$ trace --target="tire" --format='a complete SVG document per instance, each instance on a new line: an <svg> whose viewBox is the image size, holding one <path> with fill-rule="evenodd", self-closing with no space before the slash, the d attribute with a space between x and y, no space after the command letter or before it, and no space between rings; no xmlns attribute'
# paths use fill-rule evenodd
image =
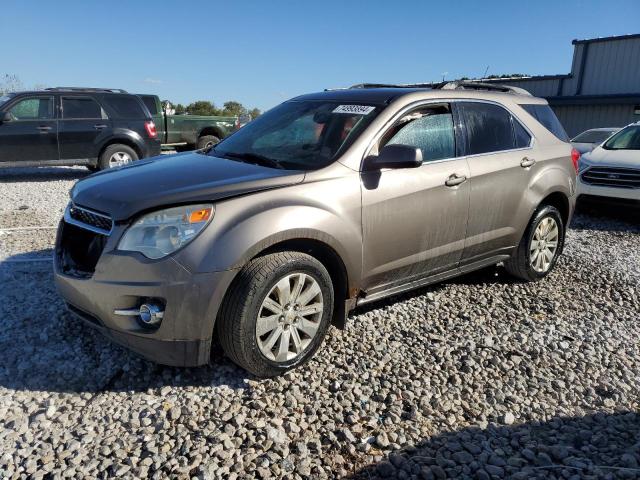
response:
<svg viewBox="0 0 640 480"><path fill-rule="evenodd" d="M209 148L215 145L220 142L220 139L216 136L210 135L206 135L199 138L198 137L197 144L197 148L198 150L206 148Z"/></svg>
<svg viewBox="0 0 640 480"><path fill-rule="evenodd" d="M128 146L123 144L111 144L104 150L99 159L98 166L100 170L104 170L136 161L139 158L135 150ZM120 160L120 164L116 163Z"/></svg>
<svg viewBox="0 0 640 480"><path fill-rule="evenodd" d="M91 165L87 165L86 167L90 172L94 173L98 171L99 171L99 167L96 165L97 166Z"/></svg>
<svg viewBox="0 0 640 480"><path fill-rule="evenodd" d="M565 236L565 227L560 212L554 207L550 205L541 205L536 211L528 225L518 247L513 252L511 258L506 261L504 265L507 272L516 277L527 282L536 281L547 276L553 269L563 249ZM550 260L544 254L545 248L536 239L546 228L548 237L544 241L548 242L549 252L553 254ZM555 225L557 232L554 240L553 225ZM542 249L537 252L531 250L536 246ZM555 240L555 248L551 252L554 242ZM538 242L534 246L533 241Z"/></svg>
<svg viewBox="0 0 640 480"><path fill-rule="evenodd" d="M254 259L241 270L226 295L216 323L217 336L224 351L234 362L256 376L264 378L278 375L303 364L310 359L321 345L331 320L334 302L334 293L331 278L325 267L315 257L299 252L286 251L270 254ZM270 310L285 302L277 299L281 291L285 292L288 283L292 297L289 309ZM300 314L304 308L295 307L298 301L311 312L322 306L321 312ZM302 284L299 294L295 296L296 286ZM273 347L268 346L275 336ZM304 331L312 331L314 335L308 335ZM269 301L269 309L263 305ZM298 314L307 319L301 320ZM284 286L279 291L278 285ZM261 326L261 333L256 329Z"/></svg>

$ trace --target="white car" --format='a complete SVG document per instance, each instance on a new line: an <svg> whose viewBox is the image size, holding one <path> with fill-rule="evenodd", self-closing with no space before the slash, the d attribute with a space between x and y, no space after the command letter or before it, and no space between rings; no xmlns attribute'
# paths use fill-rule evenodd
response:
<svg viewBox="0 0 640 480"><path fill-rule="evenodd" d="M627 126L590 152L583 155L580 159L578 177L578 194L640 201L640 122Z"/></svg>

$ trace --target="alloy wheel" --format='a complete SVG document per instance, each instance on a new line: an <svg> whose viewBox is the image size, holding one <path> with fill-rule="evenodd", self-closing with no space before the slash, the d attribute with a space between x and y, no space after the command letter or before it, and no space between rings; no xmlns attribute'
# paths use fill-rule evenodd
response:
<svg viewBox="0 0 640 480"><path fill-rule="evenodd" d="M122 166L127 164L132 161L130 155L125 152L115 152L109 159L109 167L112 168Z"/></svg>
<svg viewBox="0 0 640 480"><path fill-rule="evenodd" d="M317 334L321 323L324 303L319 283L310 275L303 273L293 273L285 276L276 282L264 299L259 310L256 325L256 340L261 353L270 360L278 362L286 362L294 359L303 353L309 346Z"/></svg>
<svg viewBox="0 0 640 480"><path fill-rule="evenodd" d="M558 225L555 219L549 216L542 219L536 227L530 246L530 262L533 269L539 273L546 273L550 268L558 249L559 233Z"/></svg>

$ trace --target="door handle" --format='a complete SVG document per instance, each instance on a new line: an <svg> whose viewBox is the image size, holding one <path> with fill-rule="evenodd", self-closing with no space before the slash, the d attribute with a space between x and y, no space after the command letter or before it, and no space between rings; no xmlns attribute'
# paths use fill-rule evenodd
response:
<svg viewBox="0 0 640 480"><path fill-rule="evenodd" d="M520 166L524 168L528 168L532 166L536 163L536 160L531 158L525 157L521 160L520 165Z"/></svg>
<svg viewBox="0 0 640 480"><path fill-rule="evenodd" d="M468 179L465 175L460 175L453 173L455 174L450 175L446 181L445 180L445 185L449 187L452 187L457 186L463 183Z"/></svg>
<svg viewBox="0 0 640 480"><path fill-rule="evenodd" d="M48 133L52 128L51 126L41 125L36 128L41 132L39 133Z"/></svg>
<svg viewBox="0 0 640 480"><path fill-rule="evenodd" d="M96 130L101 130L108 127L106 126L108 125L102 124L98 124L94 125L94 127Z"/></svg>

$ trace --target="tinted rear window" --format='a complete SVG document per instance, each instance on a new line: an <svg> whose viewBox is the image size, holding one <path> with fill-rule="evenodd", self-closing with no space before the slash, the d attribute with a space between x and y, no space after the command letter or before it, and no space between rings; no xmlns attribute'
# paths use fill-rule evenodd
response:
<svg viewBox="0 0 640 480"><path fill-rule="evenodd" d="M561 124L553 111L548 105L532 104L521 104L520 106L524 109L559 139L568 143L569 138Z"/></svg>
<svg viewBox="0 0 640 480"><path fill-rule="evenodd" d="M68 119L99 119L103 118L102 110L100 106L93 98L87 97L62 97L63 118Z"/></svg>
<svg viewBox="0 0 640 480"><path fill-rule="evenodd" d="M103 99L104 103L113 110L118 117L125 118L134 118L138 119L145 118L147 116L137 98L137 97L130 95L105 95Z"/></svg>
<svg viewBox="0 0 640 480"><path fill-rule="evenodd" d="M140 97L147 108L151 114L152 115L157 115L158 113L155 97L146 96L142 96Z"/></svg>

